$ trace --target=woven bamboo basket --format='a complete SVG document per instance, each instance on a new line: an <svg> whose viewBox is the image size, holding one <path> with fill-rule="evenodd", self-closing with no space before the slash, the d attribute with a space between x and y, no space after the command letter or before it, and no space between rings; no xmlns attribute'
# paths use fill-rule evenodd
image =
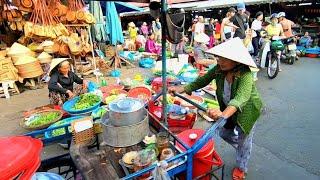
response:
<svg viewBox="0 0 320 180"><path fill-rule="evenodd" d="M24 117L20 122L20 126L21 126L25 129L32 131L37 130L44 129L48 127L52 124L58 121L62 118L63 114L63 112L59 110L51 109L47 110L44 110L36 112L26 117L29 117L36 114L44 114L52 112L56 112L59 113L58 117L52 120L52 121L45 124L40 125L36 127L30 127L26 125L26 120Z"/></svg>
<svg viewBox="0 0 320 180"><path fill-rule="evenodd" d="M76 123L80 121L86 121L90 120L93 124L93 121L91 117L84 117L84 118L77 120L73 122L72 122L71 126L72 128L73 140L75 143L76 144L87 144L92 141L95 135L93 127L82 131L80 132L75 132L74 128Z"/></svg>
<svg viewBox="0 0 320 180"><path fill-rule="evenodd" d="M60 46L59 50L59 54L62 56L66 56L70 55L70 53L69 46L66 44L62 43Z"/></svg>
<svg viewBox="0 0 320 180"><path fill-rule="evenodd" d="M5 57L7 54L7 50L1 50L0 53L0 58L3 57Z"/></svg>
<svg viewBox="0 0 320 180"><path fill-rule="evenodd" d="M15 54L11 56L13 64L14 63L15 64L17 60L21 57L26 56L36 57L36 53L31 51L21 54Z"/></svg>
<svg viewBox="0 0 320 180"><path fill-rule="evenodd" d="M32 78L37 77L43 74L44 73L41 67L41 65L39 61L38 60L30 63L17 65L14 66L18 69L18 73L20 77L25 78Z"/></svg>
<svg viewBox="0 0 320 180"><path fill-rule="evenodd" d="M0 81L9 80L18 80L18 75L17 73L18 71L14 66L11 60L11 58L0 58Z"/></svg>

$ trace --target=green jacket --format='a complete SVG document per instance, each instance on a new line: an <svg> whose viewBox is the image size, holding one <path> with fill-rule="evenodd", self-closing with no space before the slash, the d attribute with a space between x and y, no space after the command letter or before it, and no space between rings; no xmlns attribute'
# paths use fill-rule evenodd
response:
<svg viewBox="0 0 320 180"><path fill-rule="evenodd" d="M220 69L218 65L210 70L203 76L198 78L193 82L188 85L184 88L186 92L190 94L193 91L204 87L208 85L212 80L216 80L217 89L216 91L217 99L219 103L221 111L225 110L227 106L233 106L237 108L237 112L230 119L238 124L241 128L245 134L249 134L253 126L257 120L260 115L261 110L262 106L262 102L259 94L255 85L251 71L248 67L242 67L237 74L231 86L231 99L228 105L225 105L223 101L224 85L225 75Z"/></svg>

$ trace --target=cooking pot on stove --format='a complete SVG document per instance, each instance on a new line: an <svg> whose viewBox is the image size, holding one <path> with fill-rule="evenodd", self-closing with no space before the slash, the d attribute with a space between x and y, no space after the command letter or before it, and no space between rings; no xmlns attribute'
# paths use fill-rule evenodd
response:
<svg viewBox="0 0 320 180"><path fill-rule="evenodd" d="M128 98L119 99L114 101L109 104L109 123L114 126L126 126L138 123L144 119L147 113L145 108L144 107L144 102L139 99L134 98L130 98L126 97Z"/></svg>

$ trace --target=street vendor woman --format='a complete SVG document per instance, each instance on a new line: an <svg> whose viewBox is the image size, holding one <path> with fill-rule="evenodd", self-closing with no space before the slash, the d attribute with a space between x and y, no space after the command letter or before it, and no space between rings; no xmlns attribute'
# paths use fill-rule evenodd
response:
<svg viewBox="0 0 320 180"><path fill-rule="evenodd" d="M86 81L78 77L75 73L71 71L69 60L71 59L65 58L57 58L52 60L50 67L49 76L50 74L50 79L48 84L49 94L50 104L58 105L62 105L63 103L69 99L79 95L85 93L87 88L87 84ZM82 85L78 85L74 86L74 83L80 84Z"/></svg>
<svg viewBox="0 0 320 180"><path fill-rule="evenodd" d="M238 38L234 38L215 47L206 52L212 54L218 58L217 65L206 73L204 76L200 77L185 87L175 87L169 88L169 92L174 92L191 94L195 90L203 88L215 79L217 87L216 94L221 109L208 109L208 116L215 120L221 117L227 119L227 123L222 127L219 128L219 135L222 138L236 149L236 166L233 170L232 177L237 180L245 178L245 174L247 171L249 158L251 153L253 136L255 123L260 115L260 113L262 106L262 102L254 82L250 67L257 67L247 50L244 46L242 41Z"/></svg>

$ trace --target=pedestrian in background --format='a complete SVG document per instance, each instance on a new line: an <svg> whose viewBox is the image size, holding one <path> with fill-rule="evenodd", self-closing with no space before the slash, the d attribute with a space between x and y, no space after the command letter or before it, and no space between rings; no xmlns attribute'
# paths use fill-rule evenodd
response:
<svg viewBox="0 0 320 180"><path fill-rule="evenodd" d="M138 34L138 29L137 29L135 24L132 22L131 21L128 25L128 31L130 40L134 43L136 40L136 38Z"/></svg>
<svg viewBox="0 0 320 180"><path fill-rule="evenodd" d="M233 24L230 20L235 14L236 13L236 9L234 8L230 8L227 13L225 18L222 20L221 27L221 32L222 30L221 37L221 41L223 42L227 40L232 38L234 34L234 29L235 29L239 28Z"/></svg>
<svg viewBox="0 0 320 180"><path fill-rule="evenodd" d="M212 17L209 22L208 31L208 33L207 33L210 38L209 44L208 47L211 48L214 46L215 40L214 36L215 32L214 20Z"/></svg>
<svg viewBox="0 0 320 180"><path fill-rule="evenodd" d="M190 45L192 46L194 42L195 31L195 27L198 21L198 20L196 17L193 21L193 23L189 30L190 30L192 34L191 33L191 38Z"/></svg>
<svg viewBox="0 0 320 180"><path fill-rule="evenodd" d="M157 18L156 21L152 21L152 28L154 36L154 39L156 42L161 41L161 24L159 18Z"/></svg>
<svg viewBox="0 0 320 180"><path fill-rule="evenodd" d="M252 31L252 35L253 39L252 38L252 43L254 50L253 56L256 57L258 54L259 50L260 34L259 34L262 29L263 16L263 12L260 11L256 13L254 21L252 23L251 27Z"/></svg>
<svg viewBox="0 0 320 180"><path fill-rule="evenodd" d="M235 37L239 37L241 39L245 39L246 35L246 31L248 28L248 21L249 23L248 17L245 13L246 9L245 8L245 4L243 3L239 3L238 2L237 7L238 12L231 18L230 17L230 22L232 22L235 26L240 27L235 30L234 38Z"/></svg>
<svg viewBox="0 0 320 180"><path fill-rule="evenodd" d="M215 37L216 45L219 41L220 43L221 35L221 25L218 19L215 19Z"/></svg>
<svg viewBox="0 0 320 180"><path fill-rule="evenodd" d="M146 22L143 22L143 23L140 28L141 34L147 38L148 34L149 34L149 30Z"/></svg>
<svg viewBox="0 0 320 180"><path fill-rule="evenodd" d="M195 26L195 35L197 35L201 33L204 33L205 31L204 19L203 16L199 16L198 19L198 21Z"/></svg>

